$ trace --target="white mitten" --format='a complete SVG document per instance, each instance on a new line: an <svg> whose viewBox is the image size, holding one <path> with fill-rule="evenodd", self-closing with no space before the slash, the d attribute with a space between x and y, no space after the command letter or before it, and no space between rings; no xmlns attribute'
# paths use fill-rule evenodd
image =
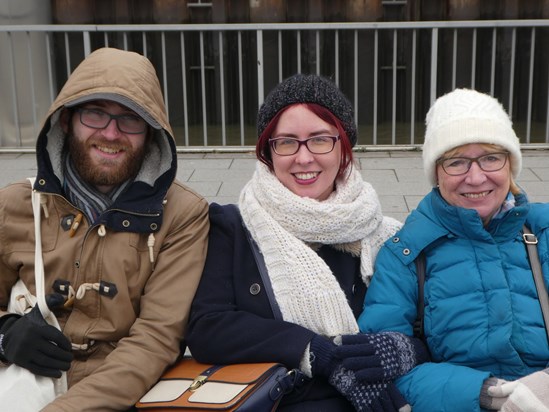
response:
<svg viewBox="0 0 549 412"><path fill-rule="evenodd" d="M502 390L509 393L509 398L502 406L501 411L508 412L549 412L549 368L526 376L516 381L507 383L502 385Z"/></svg>
<svg viewBox="0 0 549 412"><path fill-rule="evenodd" d="M490 377L485 380L481 389L480 396L480 404L481 408L489 410L500 410L502 406L508 399L509 393L503 390L502 386L508 382L505 380L494 377Z"/></svg>

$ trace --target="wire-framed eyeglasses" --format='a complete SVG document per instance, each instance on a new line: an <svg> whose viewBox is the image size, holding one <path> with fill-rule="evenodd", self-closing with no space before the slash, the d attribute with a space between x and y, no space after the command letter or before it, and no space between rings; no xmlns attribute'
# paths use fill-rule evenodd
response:
<svg viewBox="0 0 549 412"><path fill-rule="evenodd" d="M79 114L79 118L81 123L86 126L95 129L105 129L113 119L115 120L119 131L128 134L139 134L144 133L147 129L147 124L145 120L139 116L127 113L116 115L111 114L97 108L84 108L83 107L75 109Z"/></svg>
<svg viewBox="0 0 549 412"><path fill-rule="evenodd" d="M477 163L481 170L488 172L493 172L501 170L505 166L509 154L506 152L499 152L495 153L489 153L475 158L459 157L443 158L438 160L437 163L441 165L443 169L448 175L455 176L466 174L470 169L473 162Z"/></svg>
<svg viewBox="0 0 549 412"><path fill-rule="evenodd" d="M334 148L336 143L340 138L340 136L320 135L322 136L315 136L302 140L291 137L279 137L270 139L269 142L273 151L277 154L283 156L288 156L296 154L300 150L301 145L305 145L309 152L316 154L326 154L331 152Z"/></svg>

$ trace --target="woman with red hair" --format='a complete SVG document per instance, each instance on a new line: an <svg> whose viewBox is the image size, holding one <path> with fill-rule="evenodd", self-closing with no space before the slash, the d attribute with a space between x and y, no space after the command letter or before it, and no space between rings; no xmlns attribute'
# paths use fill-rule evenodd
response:
<svg viewBox="0 0 549 412"><path fill-rule="evenodd" d="M359 335L356 319L360 312L376 254L382 243L400 227L399 221L382 216L378 198L372 186L363 180L353 162L352 149L358 137L351 104L333 82L317 75L296 75L283 81L268 95L258 114L257 166L254 175L241 192L238 208L213 204L209 207L211 224L208 256L200 285L192 307L187 339L190 350L198 361L209 363L278 362L305 375L301 386L283 397L278 410L295 411L410 410L405 401L391 381L423 359L422 344L401 334L386 334L375 340L373 335ZM359 373L342 368L345 356L357 357L363 366ZM254 256L254 247L259 250L257 262ZM264 267L265 278L261 278L260 267Z"/></svg>

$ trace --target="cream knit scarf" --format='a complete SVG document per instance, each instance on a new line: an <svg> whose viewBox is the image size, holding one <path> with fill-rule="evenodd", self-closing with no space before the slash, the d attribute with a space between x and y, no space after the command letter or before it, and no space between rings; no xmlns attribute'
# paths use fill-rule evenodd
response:
<svg viewBox="0 0 549 412"><path fill-rule="evenodd" d="M298 324L324 336L358 333L358 325L343 291L327 265L309 246L316 244L328 244L361 257L361 277L367 286L373 273L374 261L378 251L385 240L394 234L401 224L392 218L383 217L377 195L371 185L363 180L359 171L353 167L347 180L337 182L335 191L324 202L298 196L283 186L264 164L258 162L254 175L241 192L239 205L243 221L262 252L277 302L280 307L284 320Z"/></svg>

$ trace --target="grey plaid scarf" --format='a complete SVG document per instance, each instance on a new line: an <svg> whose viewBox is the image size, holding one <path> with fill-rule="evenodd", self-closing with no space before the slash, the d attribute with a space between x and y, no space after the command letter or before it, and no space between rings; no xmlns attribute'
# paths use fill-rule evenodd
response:
<svg viewBox="0 0 549 412"><path fill-rule="evenodd" d="M100 192L94 187L83 180L78 173L74 166L70 156L67 155L65 160L64 183L64 188L67 198L83 212L92 225L97 219L116 199L128 185L131 181L127 181L116 187L113 190L106 194Z"/></svg>

